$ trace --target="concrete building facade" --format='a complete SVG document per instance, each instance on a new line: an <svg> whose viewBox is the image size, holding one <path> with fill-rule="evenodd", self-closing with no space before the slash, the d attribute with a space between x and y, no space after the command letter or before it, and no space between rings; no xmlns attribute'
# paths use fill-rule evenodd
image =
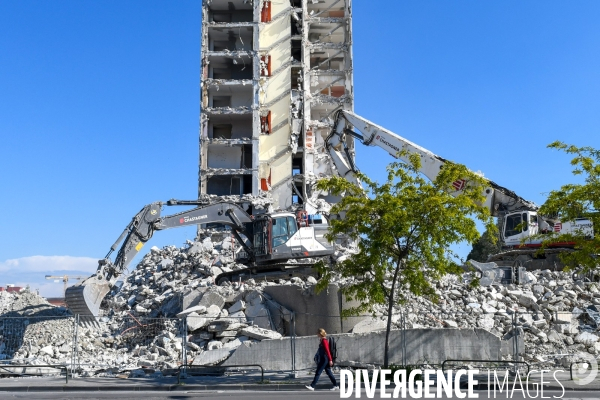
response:
<svg viewBox="0 0 600 400"><path fill-rule="evenodd" d="M202 13L200 155L199 194L236 195L269 193L274 201L273 208L284 210L302 207L314 214L328 205L314 188L315 180L334 172L324 144L333 123L333 117L338 108L353 110L352 49L352 15L351 0L204 0Z"/></svg>

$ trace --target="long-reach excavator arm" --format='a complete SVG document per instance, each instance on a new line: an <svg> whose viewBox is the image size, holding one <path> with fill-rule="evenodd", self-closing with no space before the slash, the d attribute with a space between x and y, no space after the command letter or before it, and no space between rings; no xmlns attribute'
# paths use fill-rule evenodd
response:
<svg viewBox="0 0 600 400"><path fill-rule="evenodd" d="M156 202L146 206L137 214L112 246L107 256L103 259L97 273L98 279L105 279L112 282L125 271L129 264L138 253L146 242L153 236L154 231L206 223L223 225L231 227L234 234L246 233L246 224L252 222L251 216L244 211L240 206L234 203L226 203L204 204L196 208L171 215L161 217L162 202ZM116 250L118 245L122 242L125 237L124 242L117 254L114 264L110 262L110 255ZM170 206L177 205L190 205L190 201L180 202L176 200L170 200L165 204ZM240 244L244 247L248 254L252 254L252 249L246 246L243 240L239 239Z"/></svg>
<svg viewBox="0 0 600 400"><path fill-rule="evenodd" d="M593 236L592 222L584 217L573 221L559 221L555 217L538 215L538 206L534 203L524 199L512 191L486 179L486 186L481 189L486 198L485 204L491 215L497 218L500 235L504 251L487 259L513 268L513 272L521 268L534 269L557 268L561 263L558 256L561 252L571 251L575 243L555 243L553 249L545 251L541 256L537 251L541 247L543 239L539 234L546 235L573 233L583 234ZM441 169L449 161L416 144L349 111L341 110L336 113L333 128L326 140L327 149L339 174L350 181L359 183L356 173L358 172L353 160L353 155L348 146L348 137L353 137L365 145L381 147L394 157L408 162L405 154L416 153L421 156L421 172L431 180L435 180ZM490 274L489 266L475 265L483 275ZM453 183L458 194L465 182L461 180Z"/></svg>
<svg viewBox="0 0 600 400"><path fill-rule="evenodd" d="M248 270L265 271L279 269L286 264L287 260L327 256L334 253L334 246L323 236L328 226L311 223L306 212L301 211L296 214L284 212L251 216L236 202L201 200L189 201L170 200L166 203L160 202L152 203L144 207L136 214L99 264L96 273L84 281L66 290L66 302L73 313L85 317L94 317L98 315L102 300L144 245L153 235L155 231L192 225L206 224L223 225L231 228L231 232L245 251L244 263L248 263L253 267ZM166 216L161 216L161 210L164 205L196 205L196 208ZM216 278L222 280L228 278L225 273ZM109 258L117 250L114 262Z"/></svg>
<svg viewBox="0 0 600 400"><path fill-rule="evenodd" d="M145 206L136 214L112 246L105 258L99 261L99 265L95 275L78 284L67 289L65 295L66 302L73 313L83 315L98 315L100 303L117 279L125 270L144 245L153 235L155 231L192 225L205 224L218 224L231 227L234 235L252 260L254 249L247 246L239 234L246 234L246 224L251 223L253 218L237 204L223 202L211 204L200 202L169 200L165 205L200 205L196 208L175 214L161 217L161 210L165 202L155 202ZM113 263L110 257L122 241L123 243L119 249Z"/></svg>
<svg viewBox="0 0 600 400"><path fill-rule="evenodd" d="M426 149L350 111L340 110L335 115L334 127L326 140L327 149L340 175L350 181L359 183L355 174L359 171L354 164L353 157L347 145L347 136L351 136L368 146L378 146L385 150L391 155L404 161L408 161L406 157L398 153L405 149L409 153L418 153L421 157L421 172L433 182L440 170L448 161ZM499 185L487 179L488 187L482 189L486 198L485 204L488 208L492 216L498 216L500 212L505 212L519 210L537 210L538 206L534 203L524 199L512 191ZM458 181L455 187L460 190L461 185Z"/></svg>

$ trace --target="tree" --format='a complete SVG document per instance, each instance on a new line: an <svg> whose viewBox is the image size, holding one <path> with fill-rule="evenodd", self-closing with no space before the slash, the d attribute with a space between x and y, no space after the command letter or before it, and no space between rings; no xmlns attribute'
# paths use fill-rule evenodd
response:
<svg viewBox="0 0 600 400"><path fill-rule="evenodd" d="M344 215L342 219L330 218L330 227L326 237L332 242L341 234L359 242L359 252L328 269L322 262L317 267L322 276L316 290L324 290L335 275L354 278L353 283L339 289L348 300L357 300L360 306L345 310L343 316L355 315L368 311L373 312L376 305L384 305L387 310L387 323L384 355L384 367L388 366L389 337L392 321L393 307L406 301L406 293L427 296L435 301L435 292L432 282L449 273L461 272L458 256L449 249L450 245L464 241L473 242L479 237L475 222L470 216L474 216L484 222L487 228L493 230L495 226L487 209L482 206L484 179L471 172L464 165L450 163L446 164L434 182L429 182L419 173L421 162L419 155L403 153L410 160L406 163L393 163L388 166L387 182L380 184L359 173L360 178L366 187L367 193L361 188L340 177L332 177L318 181L317 187L342 198L331 210L331 214ZM461 179L466 179L465 189L457 196L450 195L455 191L451 183Z"/></svg>
<svg viewBox="0 0 600 400"><path fill-rule="evenodd" d="M470 259L480 262L484 262L487 261L488 256L499 253L501 250L501 243L498 228L491 231L486 229L479 239L474 243L470 252L467 257L468 261Z"/></svg>
<svg viewBox="0 0 600 400"><path fill-rule="evenodd" d="M598 212L600 208L600 151L590 147L578 147L557 141L547 146L574 155L571 164L574 168L573 175L584 177L584 183L563 185L560 189L551 191L546 201L539 209L539 215L557 216L561 222L574 221L578 218L587 218L591 220L595 231L593 237L588 237L583 230L571 234L551 235L544 235L545 240L541 243L544 249L556 243L575 242L575 251L567 253L563 253L559 256L566 266L582 266L585 272L598 268L598 255L600 247L600 216Z"/></svg>

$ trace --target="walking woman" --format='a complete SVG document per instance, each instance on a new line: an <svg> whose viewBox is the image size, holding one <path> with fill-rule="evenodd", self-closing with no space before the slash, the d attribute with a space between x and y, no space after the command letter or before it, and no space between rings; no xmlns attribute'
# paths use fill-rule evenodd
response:
<svg viewBox="0 0 600 400"><path fill-rule="evenodd" d="M316 385L323 370L325 371L334 386L331 390L338 390L339 388L336 379L331 370L333 364L333 360L330 349L326 331L322 328L318 328L318 337L320 342L318 350L314 360L317 362L317 369L313 380L311 384L305 387L309 390L314 391Z"/></svg>

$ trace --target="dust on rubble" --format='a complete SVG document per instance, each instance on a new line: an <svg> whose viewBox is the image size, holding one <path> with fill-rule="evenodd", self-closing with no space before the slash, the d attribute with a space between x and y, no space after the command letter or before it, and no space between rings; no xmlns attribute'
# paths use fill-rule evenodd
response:
<svg viewBox="0 0 600 400"><path fill-rule="evenodd" d="M276 282L250 279L244 282L227 282L220 286L214 284L215 277L221 273L246 268L235 261L239 246L228 232L201 232L197 241L188 241L184 247L168 246L161 249L154 247L106 298L103 305L104 314L97 323L78 326L76 344L73 318L65 308L52 306L41 297L26 290L19 293L0 292L0 359L12 359L33 364L70 363L73 351L77 353L79 363L89 371L103 369L131 370L133 375L138 374L141 367L162 370L179 367L185 350L188 361L200 365L216 365L229 357L237 348L265 339L276 339L288 334L286 327L291 311L276 302L262 290L269 285L294 285L311 294L317 281L314 277L281 279ZM545 365L565 365L576 359L579 353L600 354L599 318L594 319L594 307L600 305L600 289L598 284L584 279L574 280L570 273L545 271L527 272L524 283L472 288L461 277L449 276L434 284L439 300L436 304L427 299L409 296L406 305L394 308L393 329L399 328L402 322L399 317L402 312L406 328L482 328L508 341L517 333L524 339L525 348L520 355L527 361ZM386 325L386 309L375 306L374 315L353 327L354 334L384 330ZM341 287L354 281L348 278L335 278ZM186 315L187 327L182 323Z"/></svg>

